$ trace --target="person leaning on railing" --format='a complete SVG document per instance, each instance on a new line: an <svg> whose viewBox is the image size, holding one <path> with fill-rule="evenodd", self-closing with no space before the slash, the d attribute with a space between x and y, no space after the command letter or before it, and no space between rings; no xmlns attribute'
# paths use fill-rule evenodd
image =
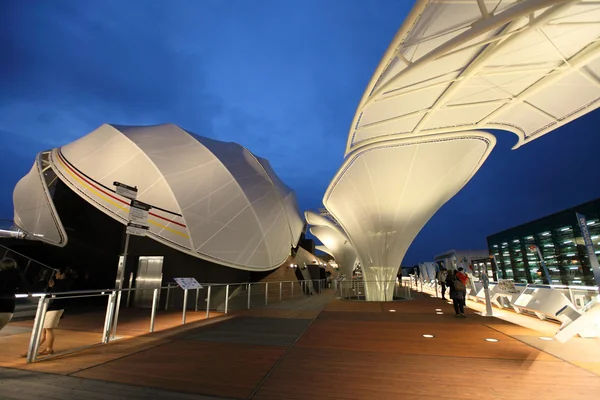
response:
<svg viewBox="0 0 600 400"><path fill-rule="evenodd" d="M15 295L20 283L20 276L17 269L17 264L14 259L5 258L0 261L0 331L7 325L12 318L15 310L16 299Z"/></svg>
<svg viewBox="0 0 600 400"><path fill-rule="evenodd" d="M54 329L57 328L64 311L65 307L64 301L58 301L54 300L50 300L44 320L43 330L40 343L40 349L42 344L46 343L45 349L39 352L39 355L50 355L54 354L54 346L55 338ZM66 267L61 267L60 269L54 272L54 276L48 281L48 292L53 293L61 293L69 290L72 282L71 278L68 276ZM20 356L26 357L28 353L25 353Z"/></svg>

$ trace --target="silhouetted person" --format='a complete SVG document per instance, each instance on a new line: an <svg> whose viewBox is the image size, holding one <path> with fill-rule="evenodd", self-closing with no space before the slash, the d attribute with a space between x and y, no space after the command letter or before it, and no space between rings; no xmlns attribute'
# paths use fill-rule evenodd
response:
<svg viewBox="0 0 600 400"><path fill-rule="evenodd" d="M0 331L9 323L13 316L15 310L16 300L15 294L20 284L20 276L17 269L17 264L14 259L5 258L0 261Z"/></svg>
<svg viewBox="0 0 600 400"><path fill-rule="evenodd" d="M468 281L468 277L464 273L461 266L454 274L452 287L451 285L450 290L450 296L453 301L456 316L465 318L464 309L466 302L466 285Z"/></svg>
<svg viewBox="0 0 600 400"><path fill-rule="evenodd" d="M441 288L442 299L446 300L445 296L446 290L446 285L447 273L448 275L446 268L442 267L438 273L437 279L439 284L440 284Z"/></svg>

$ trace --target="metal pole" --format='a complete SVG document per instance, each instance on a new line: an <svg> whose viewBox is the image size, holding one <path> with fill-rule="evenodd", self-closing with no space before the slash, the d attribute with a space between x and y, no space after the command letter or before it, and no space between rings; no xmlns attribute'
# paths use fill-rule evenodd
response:
<svg viewBox="0 0 600 400"><path fill-rule="evenodd" d="M493 316L493 310L491 302L491 299L489 291L489 280L486 267L484 265L483 270L483 274L480 274L484 289L485 298L486 306L486 311L485 316Z"/></svg>
<svg viewBox="0 0 600 400"><path fill-rule="evenodd" d="M569 296L570 294L570 299L572 303L575 307L576 308L578 308L575 302L575 300L571 286L568 286Z"/></svg>
<svg viewBox="0 0 600 400"><path fill-rule="evenodd" d="M39 298L34 323L31 334L27 357L27 363L32 363L35 359L34 354L38 353L36 347L39 347L35 344L39 342L39 334L40 330L39 327L43 326L44 312L44 308L45 299L46 295L45 294Z"/></svg>
<svg viewBox="0 0 600 400"><path fill-rule="evenodd" d="M118 292L117 297L114 314L114 318L112 326L112 339L116 336L117 327L119 315L123 283L123 274L126 268L126 263L127 259L130 235L126 233L125 244L123 254L123 268L122 272L119 277L118 286Z"/></svg>
<svg viewBox="0 0 600 400"><path fill-rule="evenodd" d="M250 309L251 307L251 285L252 284L248 283L248 289L247 287L248 294L247 305L247 309Z"/></svg>
<svg viewBox="0 0 600 400"><path fill-rule="evenodd" d="M158 306L159 293L160 289L156 287L153 291L152 309L151 314L150 328L150 332L154 332L155 323L155 319L156 313Z"/></svg>
<svg viewBox="0 0 600 400"><path fill-rule="evenodd" d="M199 294L199 292L200 288L197 288L196 291L195 309L195 312L199 311L198 310Z"/></svg>
<svg viewBox="0 0 600 400"><path fill-rule="evenodd" d="M279 282L279 302L282 302L282 282Z"/></svg>
<svg viewBox="0 0 600 400"><path fill-rule="evenodd" d="M229 294L229 286L231 285L226 285L225 303L225 314L229 313L228 312L228 308Z"/></svg>
<svg viewBox="0 0 600 400"><path fill-rule="evenodd" d="M552 285L552 281L547 267L542 254L540 250L539 246L535 245L539 259L540 259L540 263L542 267L546 278L548 282L548 285Z"/></svg>
<svg viewBox="0 0 600 400"><path fill-rule="evenodd" d="M187 301L188 299L188 289L184 289L183 307L182 316L182 325L185 324L186 320Z"/></svg>
<svg viewBox="0 0 600 400"><path fill-rule="evenodd" d="M265 305L268 305L268 281L265 285Z"/></svg>
<svg viewBox="0 0 600 400"><path fill-rule="evenodd" d="M169 302L170 296L170 283L168 283L167 286L167 292L165 304L165 311L169 310L168 309Z"/></svg>
<svg viewBox="0 0 600 400"><path fill-rule="evenodd" d="M207 298L206 313L206 319L208 319L210 315L210 302L211 292L212 286L208 286Z"/></svg>
<svg viewBox="0 0 600 400"><path fill-rule="evenodd" d="M31 355L31 362L35 362L37 358L38 353L40 344L40 338L42 334L45 319L50 300L48 298L44 298L40 322L37 328L36 337L36 341L34 344L33 352Z"/></svg>
<svg viewBox="0 0 600 400"><path fill-rule="evenodd" d="M105 344L109 342L110 338L110 332L114 306L115 302L115 297L116 291L112 291L108 296L107 305L104 328L103 333L102 343Z"/></svg>
<svg viewBox="0 0 600 400"><path fill-rule="evenodd" d="M291 286L291 298L293 298L294 294L294 282L292 281L290 282Z"/></svg>
<svg viewBox="0 0 600 400"><path fill-rule="evenodd" d="M132 271L130 274L129 285L128 290L126 307L130 307L130 300L132 289L133 279L134 275Z"/></svg>

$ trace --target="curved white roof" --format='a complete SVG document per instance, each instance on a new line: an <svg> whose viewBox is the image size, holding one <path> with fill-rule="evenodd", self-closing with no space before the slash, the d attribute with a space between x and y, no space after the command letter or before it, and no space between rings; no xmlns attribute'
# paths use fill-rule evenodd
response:
<svg viewBox="0 0 600 400"><path fill-rule="evenodd" d="M347 158L329 186L323 201L325 206L342 227L350 240L361 262L365 281L393 281L408 248L417 234L438 209L458 192L471 178L487 158L495 144L495 136L484 132L470 131L412 138L388 140L361 147ZM369 297L369 285L365 288Z"/></svg>
<svg viewBox="0 0 600 400"><path fill-rule="evenodd" d="M105 124L91 133L61 148L52 150L49 155L50 165L60 179L85 200L103 212L125 225L128 221L129 201L115 193L113 182L117 181L138 188L137 200L151 205L148 236L160 242L203 259L239 269L258 270L272 269L282 264L290 254L291 247L296 245L302 229L302 222L293 192L279 180L266 160L258 158L241 146L198 136L171 124L144 127L116 126ZM33 191L35 185L28 175L15 189L15 221L23 221L17 201ZM22 230L35 233L37 227L24 222Z"/></svg>
<svg viewBox="0 0 600 400"><path fill-rule="evenodd" d="M48 157L48 152L39 153L30 172L18 182L13 192L14 216L15 225L25 232L30 237L50 244L62 247L67 244L68 238L53 202L49 187L56 178L55 174L49 166Z"/></svg>
<svg viewBox="0 0 600 400"><path fill-rule="evenodd" d="M327 253L333 256L340 269L341 273L345 274L347 277L351 277L357 258L356 252L346 234L341 229L328 219L311 211L305 211L305 217L307 221L311 226L310 231L327 249Z"/></svg>
<svg viewBox="0 0 600 400"><path fill-rule="evenodd" d="M500 129L514 132L518 137L517 148L597 108L600 104L600 8L595 0L566 1L562 0L462 0L458 1L436 0L418 0L384 55L359 105L351 127L347 145L347 153L358 147L393 136L412 137L473 129Z"/></svg>

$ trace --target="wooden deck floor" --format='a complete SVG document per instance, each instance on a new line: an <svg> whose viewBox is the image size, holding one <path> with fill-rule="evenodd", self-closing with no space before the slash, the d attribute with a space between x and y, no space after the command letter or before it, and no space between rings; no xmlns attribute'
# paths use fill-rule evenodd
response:
<svg viewBox="0 0 600 400"><path fill-rule="evenodd" d="M271 306L264 309L246 311L173 330L167 333L138 336L49 361L28 365L13 363L7 366L7 357L0 355L0 366L57 373L95 382L102 381L200 395L225 397L232 399L290 400L321 399L461 399L472 397L479 399L531 399L540 400L563 399L598 399L600 380L594 369L568 362L522 340L540 334L495 318L484 318L469 311L466 319L455 319L451 306L441 300L418 295L415 300L390 303L349 302L333 299L331 292ZM582 360L593 365L600 360ZM423 338L428 333L434 338Z"/></svg>

